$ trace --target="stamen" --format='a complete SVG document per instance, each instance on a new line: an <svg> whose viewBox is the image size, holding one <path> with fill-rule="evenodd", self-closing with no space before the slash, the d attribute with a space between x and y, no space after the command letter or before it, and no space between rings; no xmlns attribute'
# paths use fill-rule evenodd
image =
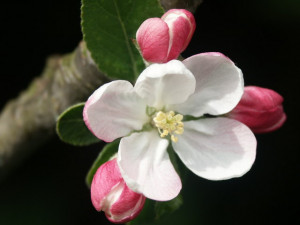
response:
<svg viewBox="0 0 300 225"><path fill-rule="evenodd" d="M153 121L155 125L158 129L159 134L160 132L160 137L165 137L168 135L172 136L171 137L171 140L176 143L178 141L178 137L173 134L182 134L184 131L184 125L182 121L183 117L181 114L177 114L175 115L174 111L170 111L166 113L159 111L155 116L153 119Z"/></svg>

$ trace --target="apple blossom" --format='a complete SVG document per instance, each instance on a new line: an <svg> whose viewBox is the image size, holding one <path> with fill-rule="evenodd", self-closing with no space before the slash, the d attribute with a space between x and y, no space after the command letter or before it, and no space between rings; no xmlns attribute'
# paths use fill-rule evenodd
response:
<svg viewBox="0 0 300 225"><path fill-rule="evenodd" d="M256 149L256 141L255 137L249 128L238 121L229 118L217 117L231 111L238 103L243 93L243 78L241 70L235 66L231 60L220 53L203 53L187 58L182 62L173 60L165 64L152 64L141 73L133 87L130 82L121 80L113 81L102 86L91 95L85 105L83 112L84 121L89 129L100 139L109 142L121 137L118 153L118 164L124 180L131 189L151 199L162 201L167 201L177 196L182 186L181 181L170 160L167 150L169 143L187 168L199 176L211 180L222 180L242 176L250 169L255 159ZM207 113L211 117L206 117Z"/></svg>
<svg viewBox="0 0 300 225"><path fill-rule="evenodd" d="M191 39L194 32L196 26L195 21L193 14L186 10L182 9L171 9L164 14L161 18L150 18L143 22L139 28L136 34L136 39L144 59L150 62L163 63L167 62L178 57L181 52L185 50Z"/></svg>
<svg viewBox="0 0 300 225"><path fill-rule="evenodd" d="M100 166L94 176L91 186L91 199L93 204L97 211L104 211L106 216L111 222L118 223L124 223L129 221L135 218L139 214L143 207L146 198L142 195L134 192L128 188L121 175L116 159L116 158L107 162Z"/></svg>
<svg viewBox="0 0 300 225"><path fill-rule="evenodd" d="M269 89L260 87L252 86L247 86L241 99L237 106L228 114L229 117L237 120L243 123L249 127L254 133L264 133L274 131L282 126L286 119L286 115L283 110L282 101L283 103L283 97L274 91Z"/></svg>

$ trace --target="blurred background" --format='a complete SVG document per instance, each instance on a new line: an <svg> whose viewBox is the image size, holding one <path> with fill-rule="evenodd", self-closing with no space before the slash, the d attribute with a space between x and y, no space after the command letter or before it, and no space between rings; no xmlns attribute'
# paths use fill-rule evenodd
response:
<svg viewBox="0 0 300 225"><path fill-rule="evenodd" d="M200 52L219 51L230 57L243 72L246 85L255 85L274 89L284 97L284 107L288 117L287 121L281 129L272 133L257 136L258 141L257 158L252 170L242 178L216 182L210 181L191 175L183 187L184 206L163 223L165 224L208 225L273 224L277 223L288 224L300 223L299 215L300 211L299 201L300 181L299 111L300 43L300 0L254 0L250 1L240 0L205 0L196 12L197 28L191 43L182 56L186 57ZM49 225L109 224L102 213L96 212L91 205L89 191L85 184L85 175L102 147L100 144L89 147L75 147L65 144L56 138L39 149L7 178L0 183L0 225L38 224ZM1 4L1 47L0 106L1 110L9 99L17 97L20 91L26 89L32 79L41 73L48 55L70 53L82 38L80 26L80 0L29 0L27 1L6 1Z"/></svg>

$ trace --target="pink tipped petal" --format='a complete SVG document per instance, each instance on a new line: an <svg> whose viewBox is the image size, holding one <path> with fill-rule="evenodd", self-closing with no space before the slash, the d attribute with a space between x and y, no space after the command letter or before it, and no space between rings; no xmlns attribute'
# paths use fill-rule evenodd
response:
<svg viewBox="0 0 300 225"><path fill-rule="evenodd" d="M179 138L177 143L172 143L175 151L187 167L198 176L211 180L223 180L242 176L249 170L254 162L256 153L256 141L255 137L249 128L237 121L226 118L210 118L206 119L203 119L185 122L184 125L184 133Z"/></svg>
<svg viewBox="0 0 300 225"><path fill-rule="evenodd" d="M155 107L159 109L166 105L172 104L176 104L184 102L195 90L195 79L193 75L179 60L173 60L165 64L153 64L144 70L138 78L134 88L138 95L142 97L147 103L147 105Z"/></svg>
<svg viewBox="0 0 300 225"><path fill-rule="evenodd" d="M128 188L124 181L123 181L125 186L118 200L111 206L110 211L110 215L106 213L107 218L112 222L117 223L125 223L132 220L140 213L143 208L145 201L145 197L142 195L132 191L132 190Z"/></svg>
<svg viewBox="0 0 300 225"><path fill-rule="evenodd" d="M115 159L110 161L109 161L104 164L100 167L98 169L93 178L93 180L91 186L91 198L93 205L97 211L104 210L102 209L105 204L105 200L107 196L111 191L114 187L116 187L119 183L123 181L122 177Z"/></svg>
<svg viewBox="0 0 300 225"><path fill-rule="evenodd" d="M134 191L141 193L148 198L160 201L167 201L172 199L178 195L181 189L181 182L169 158L167 151L168 141L159 137L158 133L155 130L150 132L135 133L128 137L122 138L120 143L118 155L118 163L123 177L128 186Z"/></svg>
<svg viewBox="0 0 300 225"><path fill-rule="evenodd" d="M180 53L185 49L184 47L187 39L190 33L190 23L183 17L179 17L169 25L170 33L170 42L168 56L167 61L174 59L177 59Z"/></svg>
<svg viewBox="0 0 300 225"><path fill-rule="evenodd" d="M196 79L196 89L194 94L190 96L188 100L182 104L174 106L174 110L186 115L190 115L198 117L206 113L212 115L219 115L227 113L237 105L243 93L243 78L241 70L237 67L234 64L231 60L220 53L202 53L188 58L183 61L184 65L193 73Z"/></svg>
<svg viewBox="0 0 300 225"><path fill-rule="evenodd" d="M243 123L249 127L253 132L258 133L264 133L273 131L281 127L286 120L286 115L284 112L282 104L283 102L283 97L274 91L270 89L252 86L245 87L243 96L239 103L228 115L229 117L237 120Z"/></svg>
<svg viewBox="0 0 300 225"><path fill-rule="evenodd" d="M136 38L143 56L146 61L153 62L161 63L166 62L169 46L169 29L167 24L162 20L158 18L150 18L143 22L139 28L136 34Z"/></svg>
<svg viewBox="0 0 300 225"><path fill-rule="evenodd" d="M172 9L168 11L162 16L162 20L164 20L168 25L170 29L170 49L168 58L169 60L177 58L181 52L185 50L189 43L192 37L195 30L196 26L195 20L193 14L188 11L184 9Z"/></svg>
<svg viewBox="0 0 300 225"><path fill-rule="evenodd" d="M84 120L87 126L98 138L107 142L110 142L117 138L127 135L134 130L140 130L148 119L148 118L145 112L146 106L142 99L134 92L131 84L127 81L113 81L102 86L93 93L88 100L84 108L83 115Z"/></svg>

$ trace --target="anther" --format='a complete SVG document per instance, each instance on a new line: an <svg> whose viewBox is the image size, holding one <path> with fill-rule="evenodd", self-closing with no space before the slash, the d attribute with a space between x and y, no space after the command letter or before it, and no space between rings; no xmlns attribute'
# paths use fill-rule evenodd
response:
<svg viewBox="0 0 300 225"><path fill-rule="evenodd" d="M173 142L177 142L178 141L178 137L173 134L182 134L184 131L183 125L184 127L184 125L182 121L183 117L181 114L175 114L174 111L170 111L166 113L159 111L159 113L158 111L153 119L153 121L155 125L158 129L159 134L160 132L160 137L165 137L168 135L170 135Z"/></svg>

